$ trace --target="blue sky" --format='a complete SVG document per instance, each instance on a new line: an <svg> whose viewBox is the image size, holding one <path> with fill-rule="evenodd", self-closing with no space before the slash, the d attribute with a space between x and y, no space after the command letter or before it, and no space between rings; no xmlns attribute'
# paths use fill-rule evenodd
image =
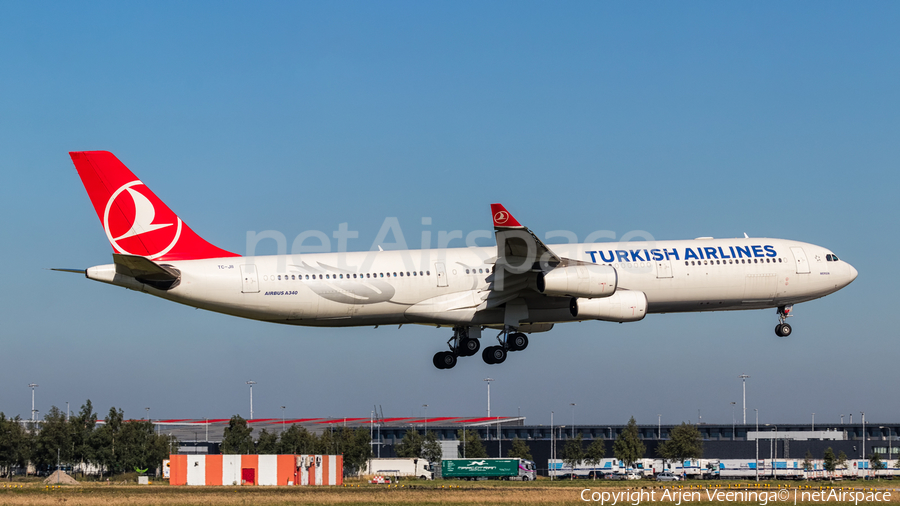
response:
<svg viewBox="0 0 900 506"><path fill-rule="evenodd" d="M523 2L49 3L0 2L0 160L4 288L0 293L3 345L0 357L0 411L30 416L29 382L38 382L38 410L91 399L102 415L112 404L139 418L149 406L156 417L226 417L249 412L246 379L256 380L254 414L300 416L367 416L373 404L383 405L385 416L428 415L479 415L486 409L484 377L493 377L493 414L524 414L530 423L549 423L550 410L568 418L576 402L576 423L624 423L633 414L640 423L695 421L729 423L732 401L740 402L740 373L748 373L748 411L758 407L763 422L838 422L841 414L864 411L871 422L900 420L900 407L885 401L898 373L895 323L897 274L890 266L900 246L896 232L900 115L900 39L897 3L705 3ZM434 370L430 356L445 347L448 331L424 327L329 329L283 327L203 312L46 269L109 263L111 250L67 154L70 150L111 150L203 237L228 250L245 253L247 231L278 230L290 240L305 230L335 231L342 222L360 233L348 249L368 250L386 217L397 217L412 248L423 231L488 229L490 202L500 202L538 234L566 229L583 238L595 230L647 231L658 239L753 236L791 238L829 247L860 270L859 279L838 294L796 307L791 339L775 338L773 311L650 316L637 324L582 323L559 326L498 367L470 358L451 371ZM257 252L275 253L270 243Z"/></svg>

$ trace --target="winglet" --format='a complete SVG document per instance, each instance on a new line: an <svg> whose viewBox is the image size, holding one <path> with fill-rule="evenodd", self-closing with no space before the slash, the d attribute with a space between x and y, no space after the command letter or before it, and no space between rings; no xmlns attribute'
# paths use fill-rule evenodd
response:
<svg viewBox="0 0 900 506"><path fill-rule="evenodd" d="M493 218L493 224L495 228L499 229L520 228L524 228L506 209L501 203L490 204Z"/></svg>

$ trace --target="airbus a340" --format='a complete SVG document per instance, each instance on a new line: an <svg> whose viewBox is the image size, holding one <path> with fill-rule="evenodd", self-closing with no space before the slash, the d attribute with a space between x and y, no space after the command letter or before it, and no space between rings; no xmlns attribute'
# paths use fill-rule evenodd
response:
<svg viewBox="0 0 900 506"><path fill-rule="evenodd" d="M530 333L549 331L554 324L577 321L635 322L652 313L777 308L776 335L787 336L793 331L786 321L794 304L819 298L843 288L855 279L858 271L825 247L790 240L754 238L546 245L499 204L491 204L497 247L487 247L279 255L247 257L228 252L203 240L111 153L102 151L70 153L113 250L113 263L81 270L89 279L120 286L198 308L268 322L306 326L332 327L414 324L453 328L448 350L435 353L432 363L441 370L455 367L458 358L482 353L484 363L504 363L509 353L526 349ZM489 332L497 332L496 344L481 349L481 337Z"/></svg>

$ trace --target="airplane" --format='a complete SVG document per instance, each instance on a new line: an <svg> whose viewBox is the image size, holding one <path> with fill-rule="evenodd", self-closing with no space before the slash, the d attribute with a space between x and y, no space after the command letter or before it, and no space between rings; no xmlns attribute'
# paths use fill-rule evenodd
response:
<svg viewBox="0 0 900 506"><path fill-rule="evenodd" d="M503 364L509 353L526 349L529 334L550 331L555 324L580 321L635 322L652 313L777 309L776 335L787 337L793 332L787 321L794 305L826 296L850 284L858 275L857 270L825 247L791 240L759 238L712 239L546 244L499 203L490 205L497 246L480 247L253 256L242 256L219 248L201 238L120 161L109 151L86 151L69 153L113 249L113 263L84 269L54 269L85 274L88 279L119 286L197 308L260 321L301 326L338 327L415 324L453 328L447 350L435 353L432 363L441 370L455 367L458 358L481 354L485 364ZM481 347L481 336L496 331L496 345Z"/></svg>

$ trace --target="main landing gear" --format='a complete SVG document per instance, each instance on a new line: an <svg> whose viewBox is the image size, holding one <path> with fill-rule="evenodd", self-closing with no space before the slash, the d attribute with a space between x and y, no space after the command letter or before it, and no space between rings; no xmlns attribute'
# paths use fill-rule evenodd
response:
<svg viewBox="0 0 900 506"><path fill-rule="evenodd" d="M448 342L450 350L436 353L433 358L433 365L439 369L450 369L456 365L458 357L474 356L480 349L480 342L478 338L482 329L478 327L456 326L454 330L454 334ZM482 358L486 364L499 364L505 362L508 352L524 350L528 345L528 338L524 333L512 332L508 327L497 336L499 345L486 347L482 352Z"/></svg>
<svg viewBox="0 0 900 506"><path fill-rule="evenodd" d="M474 355L480 350L480 343L477 337L470 334L470 328L465 326L454 327L454 334L448 342L451 351L438 352L433 356L433 364L439 369L448 369L452 368L456 365L458 356L466 357ZM474 326L471 330L477 330L480 334L480 329Z"/></svg>
<svg viewBox="0 0 900 506"><path fill-rule="evenodd" d="M779 320L779 324L775 328L776 335L780 337L787 337L791 335L792 331L791 325L785 322L786 318L790 317L793 305L784 305L786 306L781 306L777 309Z"/></svg>
<svg viewBox="0 0 900 506"><path fill-rule="evenodd" d="M482 354L483 361L488 364L499 364L504 362L507 358L508 352L524 350L528 344L528 339L525 334L516 332L510 333L511 329L507 328L498 335L497 339L500 344L497 346L492 346L485 348Z"/></svg>

